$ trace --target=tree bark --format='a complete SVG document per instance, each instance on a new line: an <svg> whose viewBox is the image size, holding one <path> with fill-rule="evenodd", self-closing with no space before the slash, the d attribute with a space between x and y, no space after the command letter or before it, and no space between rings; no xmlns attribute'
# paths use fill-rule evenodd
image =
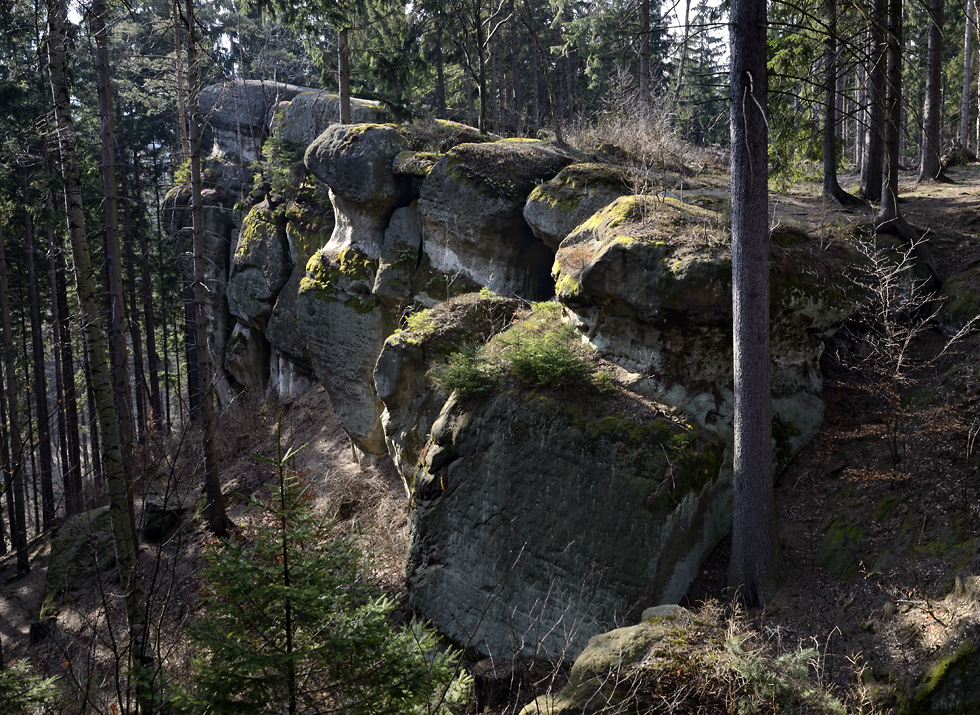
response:
<svg viewBox="0 0 980 715"><path fill-rule="evenodd" d="M731 169L734 374L735 407L733 527L729 583L749 605L761 605L770 599L783 572L776 524L771 467L771 414L769 337L767 135L767 71L765 54L757 49L766 46L766 0L732 0L730 17Z"/></svg>
<svg viewBox="0 0 980 715"><path fill-rule="evenodd" d="M191 143L192 214L193 232L194 295L197 306L196 324L197 366L203 390L202 399L202 438L205 461L205 482L208 526L211 531L221 537L227 537L232 524L226 514L217 469L217 456L214 442L215 420L213 409L213 384L208 346L205 328L207 319L205 311L203 242L204 238L200 144L200 118L198 114L198 63L196 49L193 0L184 0L188 22L188 95L194 112L188 123Z"/></svg>
<svg viewBox="0 0 980 715"><path fill-rule="evenodd" d="M925 96L923 110L923 125L921 153L918 181L930 181L942 178L940 131L942 108L942 65L944 0L929 0L929 25Z"/></svg>
<svg viewBox="0 0 980 715"><path fill-rule="evenodd" d="M30 572L30 563L27 542L27 519L23 461L24 452L20 429L15 363L12 338L12 327L10 318L8 277L4 234L0 226L0 324L3 334L2 340L4 367L6 407L9 428L10 454L7 471L9 475L8 486L11 494L13 506L13 517L11 521L12 543L17 555L17 574L22 577Z"/></svg>
<svg viewBox="0 0 980 715"><path fill-rule="evenodd" d="M837 103L838 99L837 82L837 0L823 0L824 17L827 30L824 42L824 94L823 153L823 196L843 206L853 206L861 203L858 199L847 192L839 185L837 174L838 155L837 150Z"/></svg>
<svg viewBox="0 0 980 715"><path fill-rule="evenodd" d="M138 699L145 702L140 685L152 683L152 652L148 644L146 600L138 567L136 540L125 461L124 445L115 403L106 345L95 287L97 271L93 269L84 224L84 214L74 126L71 114L71 102L67 84L66 47L67 4L65 0L46 0L47 7L49 68L66 200L66 211L73 254L78 295L83 311L91 378L91 387L97 404L102 440L103 471L109 492L111 522L120 582L128 622L130 654L136 670ZM97 0L91 10L101 19L101 0Z"/></svg>
<svg viewBox="0 0 980 715"><path fill-rule="evenodd" d="M58 391L63 409L59 410L59 415L63 417L66 457L62 472L66 514L70 516L82 510L83 498L79 425L75 379L75 363L72 348L66 284L64 276L65 265L63 261L61 244L53 228L49 233L49 256L55 325L56 341L59 358L56 373L58 380Z"/></svg>
<svg viewBox="0 0 980 715"><path fill-rule="evenodd" d="M647 106L651 103L650 79L650 0L640 0L638 8L639 38L640 42L639 57L639 87L640 101L642 105Z"/></svg>
<svg viewBox="0 0 980 715"><path fill-rule="evenodd" d="M895 221L901 217L898 202L898 186L901 120L902 40L903 27L902 20L902 0L888 0L886 40L887 44L887 55L884 121L884 160L881 202L877 219L878 224Z"/></svg>
<svg viewBox="0 0 980 715"><path fill-rule="evenodd" d="M155 431L160 431L163 412L160 389L159 368L155 332L156 328L153 307L153 295L147 235L146 209L144 205L138 152L134 149L133 156L135 199L138 213L136 222L139 244L140 283L146 345L147 369L149 378L150 426ZM136 310L134 297L134 315Z"/></svg>
<svg viewBox="0 0 980 715"><path fill-rule="evenodd" d="M338 82L340 102L340 124L351 124L350 70L349 61L349 31L346 27L338 31ZM196 114L197 108L193 107ZM193 142L193 135L190 140Z"/></svg>
<svg viewBox="0 0 980 715"><path fill-rule="evenodd" d="M884 165L884 113L886 69L888 56L885 31L887 20L887 0L873 0L869 32L870 58L867 87L868 101L868 121L866 145L862 164L861 185L862 198L872 201L881 200Z"/></svg>
<svg viewBox="0 0 980 715"><path fill-rule="evenodd" d="M42 517L41 530L46 532L54 526L55 504L53 488L53 479L50 414L47 402L47 386L39 294L39 281L36 269L34 238L34 226L30 211L25 211L25 250L27 260L31 342L34 379L33 388L37 418L38 475L40 479ZM25 206L31 205L28 194L29 182L25 173L22 178Z"/></svg>
<svg viewBox="0 0 980 715"><path fill-rule="evenodd" d="M975 30L974 25L974 0L967 0L963 56L963 78L961 98L961 112L959 132L959 145L964 151L968 151L968 133L970 122L970 90L973 59L972 41Z"/></svg>

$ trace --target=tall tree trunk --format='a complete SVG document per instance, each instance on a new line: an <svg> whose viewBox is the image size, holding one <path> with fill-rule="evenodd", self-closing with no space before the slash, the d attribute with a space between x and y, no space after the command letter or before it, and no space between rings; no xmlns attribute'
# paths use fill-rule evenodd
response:
<svg viewBox="0 0 980 715"><path fill-rule="evenodd" d="M439 119L447 119L445 73L444 60L442 46L442 27L436 29L436 38L435 43L437 84L436 85L436 105Z"/></svg>
<svg viewBox="0 0 980 715"><path fill-rule="evenodd" d="M350 70L349 59L349 28L343 28L338 31L338 79L340 111L340 124L351 124ZM193 107L195 114L198 108ZM190 57L190 48L188 52Z"/></svg>
<svg viewBox="0 0 980 715"><path fill-rule="evenodd" d="M520 81L521 73L520 51L521 47L518 36L518 22L511 22L510 43L512 86L513 116L515 132L518 136L522 135L526 132L523 107L523 100ZM516 18L516 0L510 0L510 15Z"/></svg>
<svg viewBox="0 0 980 715"><path fill-rule="evenodd" d="M771 466L771 412L769 340L767 134L767 77L766 56L757 49L766 46L767 13L765 0L732 0L730 18L731 73L730 80L733 313L735 413L734 425L734 492L731 558L729 582L749 605L764 604L773 594L783 570L776 524Z"/></svg>
<svg viewBox="0 0 980 715"><path fill-rule="evenodd" d="M8 277L5 249L5 239L0 226L0 324L3 334L3 347L4 375L6 382L6 407L9 429L10 455L8 464L9 484L14 510L11 526L12 543L17 555L17 575L24 576L30 572L30 563L27 542L27 520L24 467L23 462L24 451L21 437L19 416L15 362L12 338L12 328L10 315Z"/></svg>
<svg viewBox="0 0 980 715"><path fill-rule="evenodd" d="M137 532L135 520L134 497L134 475L131 467L134 425L126 339L127 326L123 280L115 158L115 137L113 123L113 99L109 76L108 29L105 19L106 9L105 0L93 0L91 7L91 20L96 49L96 72L99 103L101 148L101 170L103 182L103 203L105 214L106 262L108 279L107 292L110 315L108 324L112 389L117 412L117 422L120 435L125 482L127 487L128 513L134 539Z"/></svg>
<svg viewBox="0 0 980 715"><path fill-rule="evenodd" d="M974 0L967 0L964 42L963 51L963 79L961 97L961 112L959 132L959 143L964 151L968 150L968 132L970 121L970 92L973 57L972 41L975 30L974 23Z"/></svg>
<svg viewBox="0 0 980 715"><path fill-rule="evenodd" d="M685 67L687 58L690 29L690 12L691 0L685 0L685 10L682 40L680 45L677 74L671 103L670 116L676 116L677 109L679 102L679 97L683 86Z"/></svg>
<svg viewBox="0 0 980 715"><path fill-rule="evenodd" d="M172 4L174 31L175 68L177 89L178 111L177 115L178 133L180 140L181 160L186 160L190 154L189 140L186 121L187 114L186 107L186 97L184 90L182 51L182 45L180 31L179 5L174 1Z"/></svg>
<svg viewBox="0 0 980 715"><path fill-rule="evenodd" d="M545 77L556 141L560 146L565 144L555 89L548 63L548 56L541 42L537 31L534 26L534 18L528 0L521 0L524 12L520 16L521 21L530 33L537 51L537 55ZM538 90L537 79L535 76L535 121L538 122Z"/></svg>
<svg viewBox="0 0 980 715"><path fill-rule="evenodd" d="M157 353L155 333L156 329L153 308L153 296L146 222L146 208L143 204L139 154L134 149L133 159L136 209L138 213L136 221L136 229L138 234L140 255L140 282L146 345L147 366L149 375L149 397L151 416L150 426L157 431L161 428L162 410L159 374L159 359ZM136 313L134 296L134 314Z"/></svg>
<svg viewBox="0 0 980 715"><path fill-rule="evenodd" d="M923 111L923 126L919 178L919 182L940 179L942 174L940 136L942 108L942 65L944 0L929 0L929 25L925 96Z"/></svg>
<svg viewBox="0 0 980 715"><path fill-rule="evenodd" d="M487 44L485 38L481 14L478 9L475 15L476 21L475 30L478 59L478 74L477 78L479 95L479 112L478 129L481 134L489 133L488 123L488 106L489 100L487 82ZM474 3L479 7L479 3Z"/></svg>
<svg viewBox="0 0 980 715"><path fill-rule="evenodd" d="M47 402L47 386L39 294L39 282L36 269L34 239L34 226L30 211L25 211L25 247L27 262L32 354L34 381L33 388L37 416L38 476L40 480L42 516L41 530L46 532L53 527L55 515L55 504L53 488L53 479L50 414ZM30 206L30 199L28 195L29 184L27 176L23 173L22 178L25 206Z"/></svg>
<svg viewBox="0 0 980 715"><path fill-rule="evenodd" d="M886 74L888 51L885 32L888 13L888 0L873 0L869 33L869 62L867 87L868 103L868 118L867 137L861 176L861 196L871 201L881 200L884 165L884 145Z"/></svg>
<svg viewBox="0 0 980 715"><path fill-rule="evenodd" d="M2 358L0 356L0 464L3 474L3 483L7 512L7 521L10 540L12 548L17 549L17 512L14 497L14 490L13 481L14 469L12 445L9 438L7 401L6 392L6 381L4 377L6 373ZM2 241L2 227L0 227L0 241ZM2 351L2 344L0 344L0 351Z"/></svg>
<svg viewBox="0 0 980 715"><path fill-rule="evenodd" d="M133 211L135 200L130 191L128 166L123 162L120 175L120 185L123 201L122 245L125 256L124 299L125 313L128 317L127 325L132 353L133 378L131 395L135 404L134 441L143 442L148 423L145 397L148 393L143 356L142 341L139 324L139 312L136 296L136 265L133 234L134 230ZM121 110L117 104L115 116L120 127L119 143L124 153L128 144L122 124Z"/></svg>
<svg viewBox="0 0 980 715"><path fill-rule="evenodd" d="M139 701L144 705L146 700L144 685L152 682L152 653L148 643L146 600L138 567L136 539L125 461L124 441L120 432L120 420L117 414L105 338L95 289L97 272L93 269L85 230L80 177L74 127L71 115L71 102L67 84L66 45L67 3L63 0L45 0L47 5L49 68L66 200L66 211L74 261L78 296L82 306L91 376L91 387L97 403L102 438L103 471L109 492L110 512L118 571L128 624L130 654L134 667ZM96 35L105 41L102 1L96 0L91 10L99 19Z"/></svg>
<svg viewBox="0 0 980 715"><path fill-rule="evenodd" d="M837 120L838 84L836 56L837 52L837 0L823 0L823 9L827 31L824 41L824 98L823 149L823 196L845 206L857 205L859 200L840 188L837 176Z"/></svg>
<svg viewBox="0 0 980 715"><path fill-rule="evenodd" d="M887 29L886 33L887 53L884 123L885 130L884 141L884 161L881 202L877 219L878 224L894 221L900 218L898 199L898 187L901 123L901 87L902 73L901 69L903 24L902 13L902 0L887 0Z"/></svg>
<svg viewBox="0 0 980 715"><path fill-rule="evenodd" d="M203 388L202 411L202 434L205 463L205 483L209 529L218 536L227 537L231 522L226 514L218 473L216 448L214 443L215 419L213 412L213 384L208 346L205 328L207 319L205 311L203 242L204 238L200 144L200 118L198 114L198 65L196 47L193 0L185 0L187 17L189 25L188 44L188 75L190 103L195 112L188 122L191 141L191 161L194 285L195 301L198 307L196 318L196 335L198 371Z"/></svg>
<svg viewBox="0 0 980 715"><path fill-rule="evenodd" d="M651 103L650 79L651 75L650 66L650 0L640 0L638 8L639 38L639 91L641 104L647 106Z"/></svg>
<svg viewBox="0 0 980 715"><path fill-rule="evenodd" d="M49 244L50 278L52 289L52 298L58 356L56 375L58 379L58 391L62 408L57 412L64 421L65 462L63 466L63 484L65 499L66 515L71 516L81 511L83 502L82 491L81 453L74 364L69 319L66 282L64 275L65 266L60 242L53 228L49 232Z"/></svg>

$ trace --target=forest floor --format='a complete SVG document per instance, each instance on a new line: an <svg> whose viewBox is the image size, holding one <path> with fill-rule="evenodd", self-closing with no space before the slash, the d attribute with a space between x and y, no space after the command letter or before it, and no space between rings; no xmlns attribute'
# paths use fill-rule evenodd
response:
<svg viewBox="0 0 980 715"><path fill-rule="evenodd" d="M829 342L823 358L826 407L823 429L778 478L776 499L787 576L773 601L763 610L745 614L764 637L785 647L814 646L823 654L822 673L828 681L845 687L855 682L855 672L888 703L888 690L917 681L938 655L980 629L980 461L971 453L970 430L980 423L980 336L970 335L944 351L946 338L930 326L913 345L908 381L896 388L901 401L889 411L882 386L849 360L855 339L844 335ZM282 412L283 445L307 445L294 464L313 485L323 510L338 520L338 529L364 531L378 582L393 593L401 589L408 532L405 489L390 463L359 467L321 389L313 390ZM31 576L14 580L12 558L0 559L0 632L6 660L29 656L39 672L72 678L107 713L118 696L107 672L118 652L119 606L105 597L107 583L98 578L71 595L56 624L38 622L50 545L38 543ZM149 582L160 661L176 679L190 667L190 649L183 633L195 610L200 550L209 542L198 522L160 545L144 545L141 557ZM942 274L949 275L980 259L980 166L974 165L948 172L956 183L919 185L904 176L902 208L909 222L927 237ZM258 517L244 496L266 494L274 473L251 455L276 456L276 407L243 400L222 419L222 477L231 516L240 525ZM872 215L870 209L844 210L821 199L819 185L804 184L771 194L774 220L802 228L821 241L847 241ZM192 434L148 451L141 465L140 496L185 505L189 516L200 496L200 481L191 475L200 463ZM726 596L727 543L722 543L707 563L685 602L690 606ZM102 612L108 599L116 630L108 629ZM841 183L851 189L855 179L844 176Z"/></svg>

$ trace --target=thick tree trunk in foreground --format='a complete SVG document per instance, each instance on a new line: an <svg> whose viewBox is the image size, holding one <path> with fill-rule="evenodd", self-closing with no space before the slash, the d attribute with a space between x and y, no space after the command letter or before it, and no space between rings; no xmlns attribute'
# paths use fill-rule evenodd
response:
<svg viewBox="0 0 980 715"><path fill-rule="evenodd" d="M861 185L861 196L871 201L881 200L884 165L884 131L885 71L887 63L887 46L885 40L885 27L887 20L887 0L873 0L869 33L869 58L867 91L868 99L868 123L866 148L862 164Z"/></svg>
<svg viewBox="0 0 980 715"><path fill-rule="evenodd" d="M902 70L901 66L902 20L902 0L888 0L886 38L887 46L886 81L884 121L884 160L881 202L877 219L878 224L897 221L900 217L898 201L898 183L900 150L901 90Z"/></svg>
<svg viewBox="0 0 980 715"><path fill-rule="evenodd" d="M973 57L972 41L973 35L976 30L974 26L974 0L967 0L965 30L963 52L963 78L961 98L961 115L958 141L964 151L968 150L968 131L970 123L970 92Z"/></svg>
<svg viewBox="0 0 980 715"><path fill-rule="evenodd" d="M760 605L772 596L783 571L776 525L771 466L771 405L769 367L768 212L767 159L767 73L765 53L757 51L766 45L766 0L732 0L730 20L731 72L731 154L734 380L735 402L733 531L729 583L749 605Z"/></svg>

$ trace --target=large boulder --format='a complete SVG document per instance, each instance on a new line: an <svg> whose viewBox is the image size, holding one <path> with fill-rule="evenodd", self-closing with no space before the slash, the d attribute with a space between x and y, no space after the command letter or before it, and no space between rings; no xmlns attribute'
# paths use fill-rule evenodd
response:
<svg viewBox="0 0 980 715"><path fill-rule="evenodd" d="M459 274L498 293L540 300L553 294L553 285L549 276L553 253L532 232L522 215L525 202L537 183L551 179L575 159L570 153L547 143L534 140L503 140L484 144L463 144L454 148L433 168L422 186L419 207L423 222L424 251L434 270L444 274Z"/></svg>
<svg viewBox="0 0 980 715"><path fill-rule="evenodd" d="M620 167L608 164L586 163L576 163L565 168L556 177L535 187L528 197L522 214L536 236L552 250L557 250L562 240L580 224L619 197L633 194L626 171Z"/></svg>
<svg viewBox="0 0 980 715"><path fill-rule="evenodd" d="M264 201L252 208L243 221L232 260L227 290L230 311L242 323L261 331L265 329L280 291L286 283L292 270L292 263L289 257L284 217L273 210L268 201Z"/></svg>
<svg viewBox="0 0 980 715"><path fill-rule="evenodd" d="M567 683L560 691L540 696L521 711L521 715L594 715L605 712L634 711L624 701L623 685L633 678L633 669L649 661L651 665L658 662L656 650L675 651L668 660L667 667L688 665L690 647L686 642L686 630L691 627L693 616L686 610L674 604L646 610L640 623L620 628L594 636L572 665ZM720 640L722 634L715 629L714 640Z"/></svg>
<svg viewBox="0 0 980 715"><path fill-rule="evenodd" d="M407 184L393 174L392 167L395 157L407 148L406 140L394 126L366 124L362 125L332 125L307 148L305 160L308 170L329 187L337 224L327 248L335 253L352 246L376 261L379 257L385 229L394 207L406 202Z"/></svg>
<svg viewBox="0 0 980 715"><path fill-rule="evenodd" d="M81 591L92 586L93 579L106 578L116 564L111 520L108 505L70 516L53 534L47 570L45 576L40 615L41 620L56 614L64 604L70 604Z"/></svg>
<svg viewBox="0 0 980 715"><path fill-rule="evenodd" d="M307 89L299 86L264 80L233 80L209 86L200 91L198 105L211 127L214 140L213 154L217 155L234 154L245 162L256 161L260 155L262 142L267 138L272 111L279 102L290 99Z"/></svg>
<svg viewBox="0 0 980 715"><path fill-rule="evenodd" d="M530 655L553 658L577 654L592 636L637 613L637 608L682 598L704 558L730 527L731 481L722 470L723 442L660 406L614 387L602 391L581 382L566 388L537 388L507 379L482 398L454 396L444 404L421 451L415 479L407 580L411 605L455 641L496 657ZM551 305L493 338L484 350L505 360L540 337L544 353L557 345L548 336L567 334L561 327L561 312Z"/></svg>
<svg viewBox="0 0 980 715"><path fill-rule="evenodd" d="M387 452L380 419L383 406L375 391L373 377L374 366L386 339L397 328L397 320L372 294L378 268L378 261L351 246L337 252L324 248L312 257L299 287L297 299L297 317L299 329L308 350L314 373L327 392L338 419L356 448L366 455L381 455Z"/></svg>
<svg viewBox="0 0 980 715"><path fill-rule="evenodd" d="M729 240L718 217L711 212L673 199L638 196L622 197L586 221L561 243L554 266L558 298L600 354L634 374L632 389L684 411L708 429L730 436L733 410L731 258ZM854 257L837 246L822 250L802 234L785 231L774 235L770 275L771 295L772 386L777 460L780 466L812 438L822 419L823 404L819 396L822 384L819 362L824 340L836 331L853 309L840 277Z"/></svg>
<svg viewBox="0 0 980 715"><path fill-rule="evenodd" d="M444 365L449 356L467 344L482 344L509 325L521 305L519 300L474 292L455 297L432 308L410 316L407 327L388 338L376 364L374 378L377 393L385 408L381 418L389 453L411 493L429 433L449 395L431 380L432 369Z"/></svg>
<svg viewBox="0 0 980 715"><path fill-rule="evenodd" d="M301 91L290 97L283 97L283 101L277 105L272 123L272 130L282 138L308 146L331 125L340 123L340 102L339 95L320 90L301 88ZM351 124L386 122L391 118L380 102L351 97Z"/></svg>

